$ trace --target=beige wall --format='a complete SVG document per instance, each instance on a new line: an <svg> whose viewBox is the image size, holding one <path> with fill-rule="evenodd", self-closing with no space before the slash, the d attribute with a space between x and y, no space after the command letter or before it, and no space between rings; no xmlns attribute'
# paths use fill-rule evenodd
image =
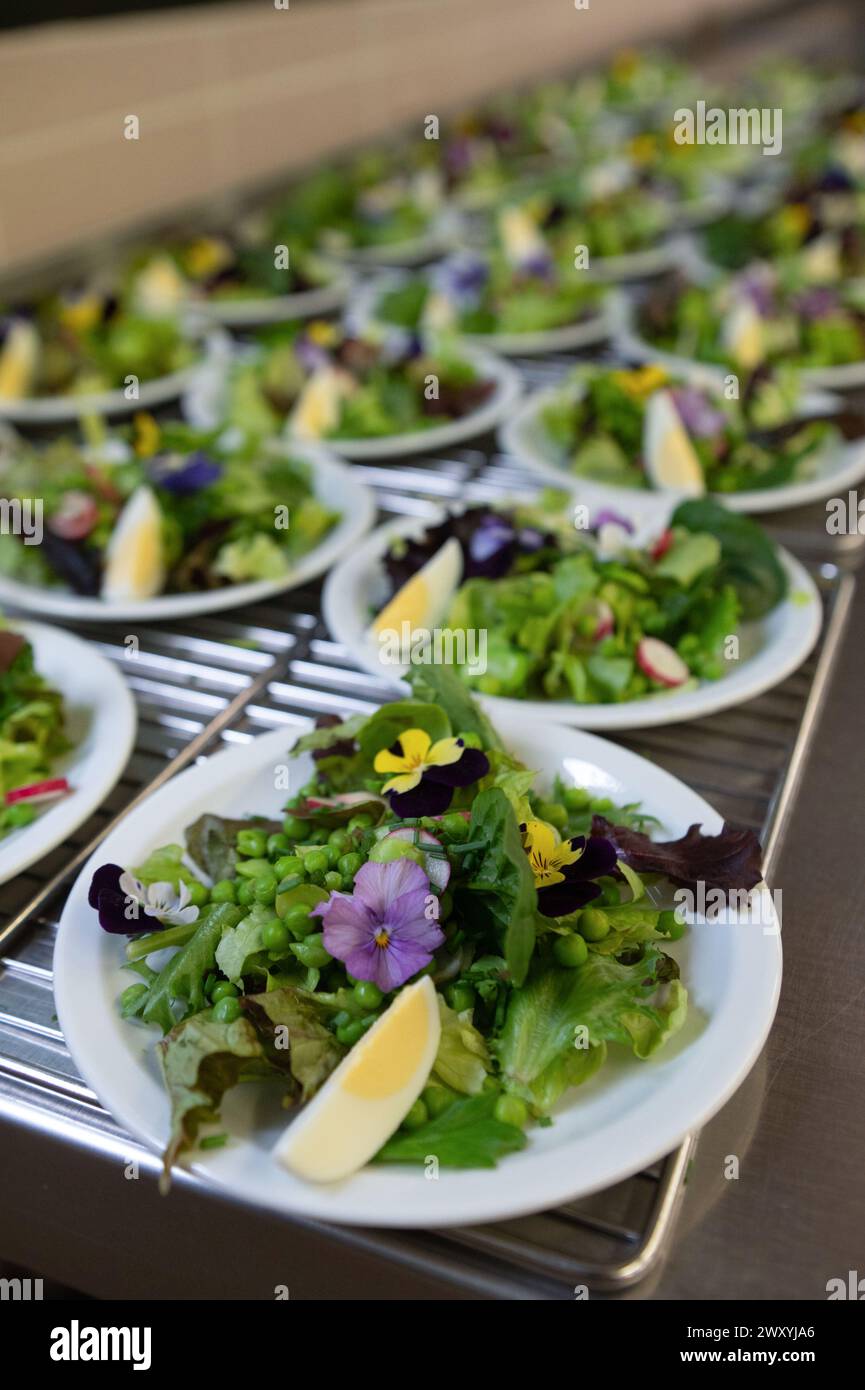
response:
<svg viewBox="0 0 865 1390"><path fill-rule="evenodd" d="M717 11L720 0L657 0L642 6L631 0L590 0L589 10L576 10L571 0L290 0L290 10L276 10L273 0L249 0L245 3L42 27L11 34L0 41L0 265L14 265L64 250L82 240L210 198L230 186L255 181L428 112L443 113L466 99L530 76L577 66L613 45L638 42L649 34L681 31ZM754 8L758 0L723 0L725 21ZM140 140L124 139L124 116L139 117Z"/></svg>

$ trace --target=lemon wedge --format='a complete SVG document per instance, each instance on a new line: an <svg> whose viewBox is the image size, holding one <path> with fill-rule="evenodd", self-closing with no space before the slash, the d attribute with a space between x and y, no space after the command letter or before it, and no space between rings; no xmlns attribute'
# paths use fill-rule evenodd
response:
<svg viewBox="0 0 865 1390"><path fill-rule="evenodd" d="M730 310L722 326L722 344L737 365L749 371L757 367L763 360L765 354L763 324L760 314L749 299L741 299Z"/></svg>
<svg viewBox="0 0 865 1390"><path fill-rule="evenodd" d="M292 431L297 437L310 440L319 439L336 428L339 423L342 401L356 388L353 379L346 373L330 366L323 366L314 371L305 384L292 412L291 419Z"/></svg>
<svg viewBox="0 0 865 1390"><path fill-rule="evenodd" d="M323 1183L344 1179L364 1166L400 1125L425 1086L438 1049L441 1027L436 992L430 978L425 976L399 993L388 1009L342 1061L313 1100L285 1132L273 1151L278 1162L304 1180Z"/></svg>
<svg viewBox="0 0 865 1390"><path fill-rule="evenodd" d="M646 472L655 487L662 489L674 489L692 496L702 495L705 491L705 481L699 458L669 392L665 390L658 390L651 395L646 406L643 429L643 453Z"/></svg>
<svg viewBox="0 0 865 1390"><path fill-rule="evenodd" d="M377 639L384 632L396 631L401 634L405 623L409 623L412 629L434 627L447 611L461 579L463 566L461 547L457 539L452 536L395 594L372 622L369 633Z"/></svg>
<svg viewBox="0 0 865 1390"><path fill-rule="evenodd" d="M9 329L0 357L0 399L19 399L29 394L34 381L39 354L39 338L36 328L26 318L14 321Z"/></svg>

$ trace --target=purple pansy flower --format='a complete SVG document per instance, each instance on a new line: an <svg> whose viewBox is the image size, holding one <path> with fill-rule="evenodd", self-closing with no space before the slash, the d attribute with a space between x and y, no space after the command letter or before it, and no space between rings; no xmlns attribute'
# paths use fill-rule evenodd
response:
<svg viewBox="0 0 865 1390"><path fill-rule="evenodd" d="M489 760L481 750L467 747L460 737L443 738L433 742L426 730L408 728L390 748L378 750L373 763L375 772L391 774L382 787L382 793L389 797L391 808L399 818L440 815L449 807L455 788L467 786L477 781L489 771Z"/></svg>
<svg viewBox="0 0 865 1390"><path fill-rule="evenodd" d="M301 332L295 340L294 347L295 356L306 371L313 372L329 363L331 359L329 353L324 346L314 341L306 332Z"/></svg>
<svg viewBox="0 0 865 1390"><path fill-rule="evenodd" d="M554 828L543 821L531 821L521 826L525 850L531 866L537 892L538 910L545 917L564 917L580 909L600 895L601 889L596 880L613 873L617 863L616 849L610 841L600 836L585 837L580 836L567 840L560 840Z"/></svg>
<svg viewBox="0 0 865 1390"><path fill-rule="evenodd" d="M594 518L592 530L600 531L602 527L613 525L621 528L630 535L634 534L634 526L630 519L618 513L612 509L607 508L597 512Z"/></svg>
<svg viewBox="0 0 865 1390"><path fill-rule="evenodd" d="M434 290L453 302L459 309L468 309L477 305L489 275L489 267L485 259L470 253L461 253L445 260L431 272L431 279Z"/></svg>
<svg viewBox="0 0 865 1390"><path fill-rule="evenodd" d="M685 427L692 436L700 438L710 438L722 430L725 424L725 414L714 405L706 394L697 388L689 386L673 387L671 394L678 413Z"/></svg>
<svg viewBox="0 0 865 1390"><path fill-rule="evenodd" d="M155 484L166 491L178 496L190 495L215 482L222 474L222 465L201 450L197 450L186 457L176 454L161 455L150 462L150 475Z"/></svg>
<svg viewBox="0 0 865 1390"><path fill-rule="evenodd" d="M367 862L357 871L352 895L334 892L327 901L317 905L310 914L323 919L323 944L329 953L344 963L348 972L357 979L375 982L384 992L397 988L429 964L435 951L446 939L436 919L427 916L430 888L428 876L420 865L411 859L405 858L385 863Z"/></svg>
<svg viewBox="0 0 865 1390"><path fill-rule="evenodd" d="M99 867L94 873L88 893L88 904L97 911L99 923L102 929L113 934L133 935L160 929L161 923L145 911L138 910L137 915L127 915L130 899L119 885L125 871L118 865L109 863Z"/></svg>
<svg viewBox="0 0 865 1390"><path fill-rule="evenodd" d="M815 321L822 319L832 314L838 309L839 303L838 297L835 291L828 287L814 286L794 297L794 305L798 313L805 319Z"/></svg>

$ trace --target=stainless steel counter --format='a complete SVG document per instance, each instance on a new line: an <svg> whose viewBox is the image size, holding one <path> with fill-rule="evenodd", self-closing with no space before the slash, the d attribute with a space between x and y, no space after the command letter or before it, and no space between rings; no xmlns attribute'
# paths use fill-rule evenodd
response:
<svg viewBox="0 0 865 1390"><path fill-rule="evenodd" d="M857 914L862 878L856 813L862 769L856 719L865 689L861 644L865 596L851 577L865 537L829 538L820 507L769 520L779 537L809 563L823 590L827 620L820 652L782 686L745 706L692 724L625 735L621 740L686 779L730 817L769 831L773 885L783 889L786 970L780 1012L766 1052L738 1094L698 1138L656 1168L587 1201L533 1218L467 1232L411 1233L341 1231L245 1208L186 1176L165 1200L156 1194L156 1161L120 1131L79 1077L52 1014L51 950L62 894L40 908L27 930L4 953L0 983L0 1256L99 1297L272 1298L275 1285L288 1285L292 1298L571 1298L575 1284L632 1297L823 1297L827 1279L863 1261L865 1125L861 1102L865 1027L861 999L865 944ZM3 910L10 916L215 717L226 725L208 747L283 725L288 739L317 711L345 713L377 703L386 686L356 671L320 625L314 589L247 611L141 631L139 658L127 661L121 633L100 626L87 633L124 668L139 702L142 728L130 767L102 813L44 862L3 890ZM488 499L528 487L528 479L499 457L474 448L444 459L362 470L377 490L383 513L425 515L436 498ZM526 364L535 380L547 379L556 364ZM728 1157L739 1158L739 1178L724 1178ZM230 720L224 712L232 699L241 707Z"/></svg>

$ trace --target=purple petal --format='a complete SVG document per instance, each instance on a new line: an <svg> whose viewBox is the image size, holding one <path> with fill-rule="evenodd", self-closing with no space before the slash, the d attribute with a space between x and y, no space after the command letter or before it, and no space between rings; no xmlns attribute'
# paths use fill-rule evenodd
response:
<svg viewBox="0 0 865 1390"><path fill-rule="evenodd" d="M383 990L391 990L402 984L432 961L432 954L419 942L401 939L393 942L385 949L376 948L380 958L377 964L376 981ZM352 969L350 973L355 974Z"/></svg>
<svg viewBox="0 0 865 1390"><path fill-rule="evenodd" d="M718 433L725 427L725 414L715 407L703 392L693 387L676 387L671 392L676 409L689 433L698 438L708 438Z"/></svg>
<svg viewBox="0 0 865 1390"><path fill-rule="evenodd" d="M565 882L539 888L537 893L538 909L541 914L548 917L557 917L566 916L583 907L601 894L600 886L591 882Z"/></svg>
<svg viewBox="0 0 865 1390"><path fill-rule="evenodd" d="M477 781L489 771L489 760L484 752L472 748L465 748L461 757L457 762L447 765L430 767L425 771L423 781L429 780L450 787L464 787Z"/></svg>
<svg viewBox="0 0 865 1390"><path fill-rule="evenodd" d="M442 782L432 780L426 774L416 788L404 793L390 793L390 802L392 810L401 819L418 817L424 815L434 816L442 814L449 807L453 794L453 789Z"/></svg>
<svg viewBox="0 0 865 1390"><path fill-rule="evenodd" d="M397 898L415 892L429 893L429 879L423 868L414 859L402 858L385 863L367 862L358 870L354 882L354 894L378 923L387 923L392 905Z"/></svg>
<svg viewBox="0 0 865 1390"><path fill-rule="evenodd" d="M118 865L110 863L99 867L94 873L88 892L88 904L97 911L100 928L112 934L133 935L162 929L162 925L156 918L147 913L140 907L136 917L127 917L126 912L128 901L127 895L120 890L119 882L124 870Z"/></svg>
<svg viewBox="0 0 865 1390"><path fill-rule="evenodd" d="M159 456L151 462L149 470L151 477L155 484L164 490L178 496L190 495L215 482L222 474L222 465L200 450L192 453L181 466L177 466L172 456Z"/></svg>
<svg viewBox="0 0 865 1390"><path fill-rule="evenodd" d="M572 840L571 845L575 848L585 845L583 852L578 860L563 870L567 879L571 881L590 879L611 875L616 868L617 856L614 845L607 839L601 836L591 836L586 843L582 836Z"/></svg>
<svg viewBox="0 0 865 1390"><path fill-rule="evenodd" d="M596 514L593 521L593 530L599 530L603 525L613 524L621 527L629 534L633 534L635 529L633 523L627 518L618 513L613 510L609 509L603 509Z"/></svg>
<svg viewBox="0 0 865 1390"><path fill-rule="evenodd" d="M426 916L427 905L432 893L428 884L425 888L403 894L390 905L384 925L393 940L412 940L424 945L431 951L443 944L444 936L436 918Z"/></svg>

